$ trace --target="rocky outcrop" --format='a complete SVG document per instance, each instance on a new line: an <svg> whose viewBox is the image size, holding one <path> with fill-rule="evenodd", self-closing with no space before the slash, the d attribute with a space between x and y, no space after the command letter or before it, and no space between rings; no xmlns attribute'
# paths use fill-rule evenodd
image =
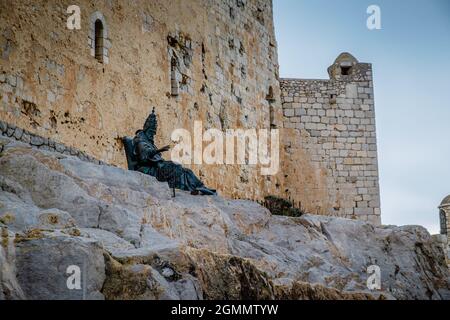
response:
<svg viewBox="0 0 450 320"><path fill-rule="evenodd" d="M0 299L280 299L440 299L448 297L448 271L442 250L423 227L415 226L375 226L361 221L310 215L299 217L272 216L268 210L254 202L192 195L179 191L174 199L166 184L157 182L154 178L114 167L97 165L66 155L32 148L26 145L0 137L0 219L1 238L0 255ZM381 272L381 291L370 291L367 287L367 268L371 265L379 265ZM70 266L80 268L81 288L69 288Z"/></svg>

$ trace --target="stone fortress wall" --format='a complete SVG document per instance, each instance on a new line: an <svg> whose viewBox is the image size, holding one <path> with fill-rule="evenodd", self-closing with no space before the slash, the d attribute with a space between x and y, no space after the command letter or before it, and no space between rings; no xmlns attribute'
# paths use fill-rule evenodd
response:
<svg viewBox="0 0 450 320"><path fill-rule="evenodd" d="M6 0L0 2L0 120L40 136L69 146L107 163L123 167L127 164L120 137L133 135L136 130L141 128L152 107L156 106L159 122L158 145L169 144L172 131L177 128L185 128L192 132L194 121L202 121L204 129L215 128L222 130L230 128L269 128L271 123L281 119L281 106L278 76L278 62L272 15L272 3L268 0L157 0L153 1L79 0L73 2L59 1L20 1ZM275 191L275 185L281 185L277 177L266 178L261 176L258 169L248 165L193 166L191 167L208 185L219 189L225 196L255 199ZM69 30L66 25L68 17L67 8L75 3L81 10L81 30ZM96 35L96 21L101 22L101 32ZM97 53L96 44L102 46Z"/></svg>
<svg viewBox="0 0 450 320"><path fill-rule="evenodd" d="M280 173L274 176L262 176L258 167L251 165L191 165L192 170L208 185L219 190L222 195L233 198L262 199L268 194L296 200L308 212L357 218L379 223L379 201L372 82L369 64L353 65L351 77L333 76L331 80L280 80L271 0L156 0L152 1L78 0L74 3L49 1L18 1L6 0L0 2L0 116L4 135L18 135L20 140L46 148L53 149L103 163L127 167L121 137L130 136L142 126L152 107L156 107L159 123L157 145L170 144L170 137L173 129L184 128L193 131L194 121L202 121L204 129L281 129ZM69 30L66 25L69 14L65 11L73 3L81 8L81 30ZM331 93L336 94L336 102L329 101Z"/></svg>
<svg viewBox="0 0 450 320"><path fill-rule="evenodd" d="M329 69L330 80L281 79L281 86L285 130L291 130L291 134L285 134L283 143L287 154L284 165L286 177L285 185L290 187L287 192L291 198L305 206L308 211L360 219L380 224L380 203L374 107L374 96L371 64L360 63L348 53L342 53Z"/></svg>

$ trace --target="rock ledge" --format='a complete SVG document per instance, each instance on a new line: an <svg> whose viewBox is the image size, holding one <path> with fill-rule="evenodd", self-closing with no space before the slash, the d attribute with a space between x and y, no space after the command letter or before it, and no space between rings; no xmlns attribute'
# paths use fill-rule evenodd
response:
<svg viewBox="0 0 450 320"><path fill-rule="evenodd" d="M167 185L143 174L83 161L71 156L37 149L4 137L0 138L0 299L445 299L449 297L449 275L442 250L425 229L419 226L374 226L365 222L329 217L308 215L297 218L273 216L264 208L250 201L232 201L217 197L196 197L179 191L174 199ZM381 291L370 291L367 287L367 267L376 264L381 270ZM81 273L81 289L68 290L69 266L78 267Z"/></svg>

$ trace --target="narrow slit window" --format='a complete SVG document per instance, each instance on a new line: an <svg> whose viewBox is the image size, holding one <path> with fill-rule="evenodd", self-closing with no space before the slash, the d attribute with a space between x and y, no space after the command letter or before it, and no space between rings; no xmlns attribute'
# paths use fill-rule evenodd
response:
<svg viewBox="0 0 450 320"><path fill-rule="evenodd" d="M104 34L104 28L102 23L100 20L96 20L95 25L95 58L101 63L103 63Z"/></svg>
<svg viewBox="0 0 450 320"><path fill-rule="evenodd" d="M273 129L277 128L277 125L275 119L275 110L273 105L271 104L270 103L269 110L269 117L270 125L271 129Z"/></svg>
<svg viewBox="0 0 450 320"><path fill-rule="evenodd" d="M171 95L174 96L178 96L179 90L179 86L177 78L177 66L178 64L177 59L176 57L172 57L171 60Z"/></svg>
<svg viewBox="0 0 450 320"><path fill-rule="evenodd" d="M97 11L92 14L90 18L90 22L88 38L88 42L90 53L90 55L94 58L100 63L105 65L109 64L109 50L112 45L108 35L109 34L108 27L105 18L101 12Z"/></svg>
<svg viewBox="0 0 450 320"><path fill-rule="evenodd" d="M266 96L266 100L270 102L274 102L275 100L273 89L273 87L271 86L269 86L268 93Z"/></svg>

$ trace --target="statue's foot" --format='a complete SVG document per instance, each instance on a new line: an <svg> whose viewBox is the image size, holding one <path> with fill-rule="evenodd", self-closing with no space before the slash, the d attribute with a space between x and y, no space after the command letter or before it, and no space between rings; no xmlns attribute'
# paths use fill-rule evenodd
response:
<svg viewBox="0 0 450 320"><path fill-rule="evenodd" d="M203 195L216 195L216 191L215 189L211 189L204 186L202 187L200 187L196 188L196 191L201 193Z"/></svg>

